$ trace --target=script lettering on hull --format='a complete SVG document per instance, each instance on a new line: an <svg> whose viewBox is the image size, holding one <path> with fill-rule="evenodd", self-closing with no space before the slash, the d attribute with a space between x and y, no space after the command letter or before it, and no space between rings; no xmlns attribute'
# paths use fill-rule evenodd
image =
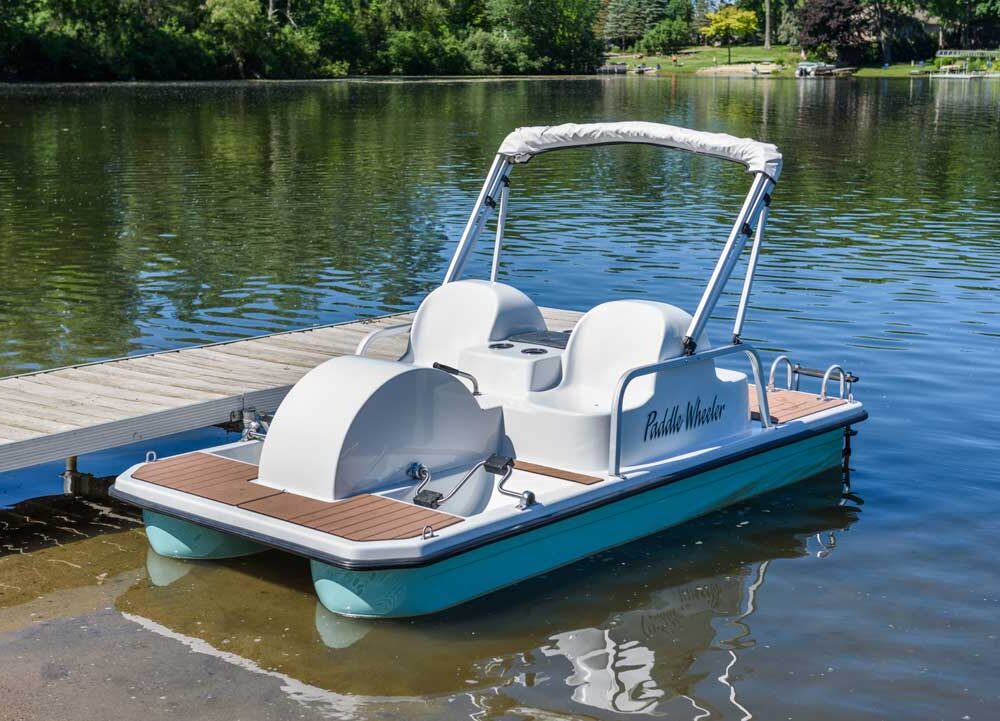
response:
<svg viewBox="0 0 1000 721"><path fill-rule="evenodd" d="M687 401L683 408L679 403L660 413L656 410L652 410L648 413L644 433L643 442L688 431L720 420L725 410L726 404L718 402L718 397L714 395L711 404L705 405L699 395L694 402Z"/></svg>

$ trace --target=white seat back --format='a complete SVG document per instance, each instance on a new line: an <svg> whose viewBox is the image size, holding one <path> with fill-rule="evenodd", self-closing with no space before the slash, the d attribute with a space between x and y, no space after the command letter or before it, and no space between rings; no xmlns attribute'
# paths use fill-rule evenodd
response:
<svg viewBox="0 0 1000 721"><path fill-rule="evenodd" d="M434 361L459 368L459 354L463 349L504 339L521 332L542 331L546 328L541 312L530 298L515 288L504 284L480 280L462 280L444 284L430 293L421 304L416 314L410 333L410 347L402 360L423 366L431 366Z"/></svg>
<svg viewBox="0 0 1000 721"><path fill-rule="evenodd" d="M563 359L563 379L558 389L561 393L577 395L574 405L609 407L619 379L629 369L681 355L683 339L691 319L687 312L670 304L644 300L616 300L598 305L584 315L571 334ZM657 376L650 376L633 381L628 394L629 404L645 402L653 393ZM700 350L708 347L702 337L698 345Z"/></svg>

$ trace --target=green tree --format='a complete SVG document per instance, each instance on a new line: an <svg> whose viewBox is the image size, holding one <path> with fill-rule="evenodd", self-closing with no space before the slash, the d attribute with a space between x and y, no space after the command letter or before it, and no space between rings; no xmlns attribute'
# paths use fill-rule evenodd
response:
<svg viewBox="0 0 1000 721"><path fill-rule="evenodd" d="M494 29L501 29L527 39L531 49L531 57L538 62L540 69L545 72L565 73L591 71L600 64L602 56L601 44L592 32L599 8L599 0L489 0L487 6L487 17Z"/></svg>
<svg viewBox="0 0 1000 721"><path fill-rule="evenodd" d="M683 47L689 43L691 35L691 26L689 22L678 19L666 18L648 31L639 41L638 47L641 52L648 54L664 54L671 53Z"/></svg>
<svg viewBox="0 0 1000 721"><path fill-rule="evenodd" d="M753 11L742 10L733 5L724 5L718 11L707 13L708 25L701 28L701 33L711 40L719 40L727 49L727 63L731 63L731 47L733 43L745 38L758 30L758 23L756 15Z"/></svg>
<svg viewBox="0 0 1000 721"><path fill-rule="evenodd" d="M632 45L643 33L643 20L639 0L610 0L603 29L605 39L617 41L622 49Z"/></svg>
<svg viewBox="0 0 1000 721"><path fill-rule="evenodd" d="M951 42L963 48L1000 46L1000 0L926 0L925 6L928 11L940 18L952 37Z"/></svg>
<svg viewBox="0 0 1000 721"><path fill-rule="evenodd" d="M799 44L800 27L798 17L798 9L796 6L796 0L780 5L780 19L778 23L776 34L777 41L781 44L788 45Z"/></svg>
<svg viewBox="0 0 1000 721"><path fill-rule="evenodd" d="M710 11L711 4L709 0L694 0L693 5L693 9L692 20L694 28L700 33L700 29L708 24L708 20L707 16Z"/></svg>
<svg viewBox="0 0 1000 721"><path fill-rule="evenodd" d="M258 0L205 0L208 13L207 31L233 58L237 66L240 78L245 78L248 58L260 51L265 33L265 15L262 7Z"/></svg>
<svg viewBox="0 0 1000 721"><path fill-rule="evenodd" d="M514 74L540 72L539 60L532 58L532 49L530 41L520 34L503 31L489 31L480 29L472 32L463 42L463 53L470 72L481 75Z"/></svg>
<svg viewBox="0 0 1000 721"><path fill-rule="evenodd" d="M640 51L651 54L663 54L672 52L688 44L691 40L693 8L689 0L670 0L663 8L664 16L659 22L645 32L638 44Z"/></svg>

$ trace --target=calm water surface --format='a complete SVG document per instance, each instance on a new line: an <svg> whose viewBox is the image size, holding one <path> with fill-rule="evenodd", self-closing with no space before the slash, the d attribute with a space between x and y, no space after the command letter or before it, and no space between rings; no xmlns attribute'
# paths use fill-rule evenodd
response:
<svg viewBox="0 0 1000 721"><path fill-rule="evenodd" d="M549 81L78 87L0 89L0 372L9 373L410 309L438 281L497 144L515 125L640 118L751 136L777 143L786 157L745 334L771 357L785 351L808 366L840 362L863 378L856 392L872 412L855 444L853 484L860 499L843 501L836 472L604 554L431 619L374 623L337 618L317 606L304 561L278 553L217 564L176 563L149 553L134 512L103 499L62 497L57 463L0 476L0 619L0 718L435 718L522 719L657 717L684 719L998 719L1000 564L995 546L1000 528L1000 82L828 81L614 78ZM545 304L581 310L614 297L651 297L693 308L749 180L738 168L648 148L614 147L542 156L515 173L503 277ZM226 434L211 430L81 458L85 471L115 474L152 446L162 454L218 442ZM713 334L724 339L736 299L730 295Z"/></svg>

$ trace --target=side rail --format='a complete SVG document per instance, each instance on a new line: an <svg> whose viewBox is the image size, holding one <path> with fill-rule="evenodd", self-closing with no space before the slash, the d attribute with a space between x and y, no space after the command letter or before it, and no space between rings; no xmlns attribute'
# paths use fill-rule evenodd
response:
<svg viewBox="0 0 1000 721"><path fill-rule="evenodd" d="M828 398L827 388L830 380L835 379L839 380L838 398L853 400L853 384L859 383L859 377L852 373L844 370L842 366L835 364L830 366L825 370L805 367L792 361L788 355L780 355L774 361L770 369L768 384L768 391L776 391L775 377L779 368L785 366L785 389L798 391L800 387L800 380L802 376L821 379L820 394L816 397L823 401Z"/></svg>
<svg viewBox="0 0 1000 721"><path fill-rule="evenodd" d="M754 379L759 407L762 428L772 428L766 389L762 379L761 361L756 349L744 343L710 349L690 355L677 357L632 369L623 374L618 383L612 405L611 416L609 462L609 473L613 476L621 476L621 458L622 414L625 395L629 386L635 379L660 372L671 368L698 363L724 356L740 353L746 354L750 362Z"/></svg>
<svg viewBox="0 0 1000 721"><path fill-rule="evenodd" d="M370 333L361 340L356 349L355 355L361 356L365 355L369 347L378 340L408 332L412 326L412 323L406 323L378 329Z"/></svg>

